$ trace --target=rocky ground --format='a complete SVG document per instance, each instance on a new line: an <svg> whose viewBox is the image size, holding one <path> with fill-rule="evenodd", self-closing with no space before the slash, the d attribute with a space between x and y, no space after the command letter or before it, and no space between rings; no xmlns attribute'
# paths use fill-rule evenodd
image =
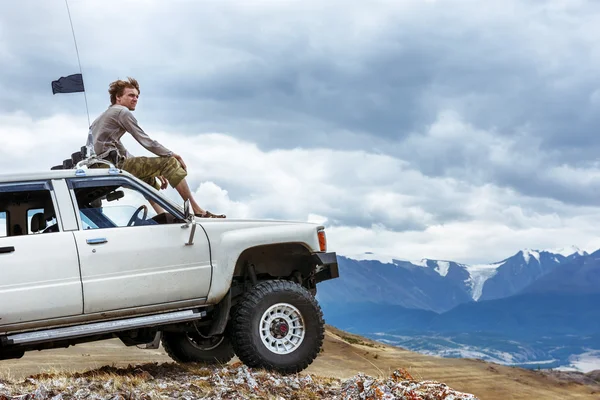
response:
<svg viewBox="0 0 600 400"><path fill-rule="evenodd" d="M325 378L308 374L289 375L283 376L261 370L252 370L239 363L216 367L207 367L191 364L184 365L172 363L151 363L123 368L105 367L81 373L44 373L30 376L19 382L1 381L0 386L0 399L38 400L49 399L234 399L368 399L411 399L444 400L477 399L472 395L456 391L441 383L433 381L416 381L406 370L397 370L385 379L374 378L360 373L349 379Z"/></svg>
<svg viewBox="0 0 600 400"><path fill-rule="evenodd" d="M128 398L281 399L447 399L476 398L488 400L520 400L543 399L596 400L600 398L600 373L583 373L525 369L505 366L474 359L454 359L429 356L386 345L328 326L322 351L314 362L298 375L284 376L246 369L236 357L229 364L214 368L174 364L163 348L146 350L135 347L126 347L117 339L88 343L61 349L28 352L22 359L0 361L0 399L71 399L78 398L97 399Z"/></svg>

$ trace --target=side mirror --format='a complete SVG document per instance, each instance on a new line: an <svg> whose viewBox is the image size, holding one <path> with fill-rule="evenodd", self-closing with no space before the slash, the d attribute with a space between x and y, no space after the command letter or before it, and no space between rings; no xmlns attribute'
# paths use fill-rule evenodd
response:
<svg viewBox="0 0 600 400"><path fill-rule="evenodd" d="M188 228L191 224L191 229L189 239L187 243L186 241L186 246L193 245L193 241L196 229L195 216L194 212L190 212L190 201L186 200L184 203L184 216L186 223L181 228Z"/></svg>

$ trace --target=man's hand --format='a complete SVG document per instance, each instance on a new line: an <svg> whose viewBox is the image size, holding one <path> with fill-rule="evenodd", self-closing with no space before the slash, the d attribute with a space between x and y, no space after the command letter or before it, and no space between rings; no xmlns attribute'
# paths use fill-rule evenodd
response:
<svg viewBox="0 0 600 400"><path fill-rule="evenodd" d="M180 155L173 153L173 155L172 156L177 159L180 163L183 169L187 171L187 168L185 163Z"/></svg>
<svg viewBox="0 0 600 400"><path fill-rule="evenodd" d="M161 186L161 190L163 190L167 188L168 184L168 182L165 177L161 175L162 176L158 176L159 181L160 179Z"/></svg>

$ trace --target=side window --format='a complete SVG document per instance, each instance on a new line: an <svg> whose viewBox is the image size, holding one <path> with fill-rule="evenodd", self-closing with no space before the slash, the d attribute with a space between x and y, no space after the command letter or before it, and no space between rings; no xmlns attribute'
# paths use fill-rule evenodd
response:
<svg viewBox="0 0 600 400"><path fill-rule="evenodd" d="M82 225L82 229L94 229L142 226L181 222L178 218L161 206L151 195L136 187L126 180L116 179L76 179L71 181L78 207Z"/></svg>
<svg viewBox="0 0 600 400"><path fill-rule="evenodd" d="M8 217L6 212L1 210L0 215L0 237L4 237L8 236Z"/></svg>
<svg viewBox="0 0 600 400"><path fill-rule="evenodd" d="M20 235L50 233L59 231L49 183L45 182L28 182L24 183L4 184L0 185L0 237L16 236Z"/></svg>

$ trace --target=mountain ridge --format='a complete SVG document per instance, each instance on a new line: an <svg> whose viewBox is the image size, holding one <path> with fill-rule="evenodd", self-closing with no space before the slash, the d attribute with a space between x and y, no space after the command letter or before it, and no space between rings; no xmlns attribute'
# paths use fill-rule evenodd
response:
<svg viewBox="0 0 600 400"><path fill-rule="evenodd" d="M377 263L386 266L392 265L415 271L415 267L434 272L444 279L448 280L451 287L459 288L475 301L507 297L518 293L526 287L555 268L556 266L569 262L575 258L588 256L590 254L574 245L561 248L539 250L527 248L521 249L511 256L499 261L488 263L467 264L445 259L441 260L426 258L418 260L408 260L396 257L378 255L372 252L368 252L358 255L339 256L357 262L371 262L371 267ZM435 306L430 308L435 311Z"/></svg>

